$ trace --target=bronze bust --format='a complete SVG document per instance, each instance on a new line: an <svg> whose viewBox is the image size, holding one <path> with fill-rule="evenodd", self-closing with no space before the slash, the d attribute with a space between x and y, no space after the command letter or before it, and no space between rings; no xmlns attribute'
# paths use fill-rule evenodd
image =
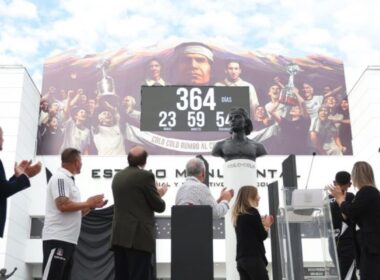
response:
<svg viewBox="0 0 380 280"><path fill-rule="evenodd" d="M242 108L232 108L229 115L229 121L231 128L230 133L231 137L221 141L217 142L212 151L212 156L222 157L226 161L237 159L246 159L255 161L257 157L259 157L268 154L263 144L250 139L247 137L253 129L252 123L246 110Z"/></svg>

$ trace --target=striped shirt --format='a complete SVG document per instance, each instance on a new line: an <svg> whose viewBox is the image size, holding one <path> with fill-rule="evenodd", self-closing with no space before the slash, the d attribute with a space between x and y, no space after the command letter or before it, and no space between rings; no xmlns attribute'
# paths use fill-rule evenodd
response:
<svg viewBox="0 0 380 280"><path fill-rule="evenodd" d="M57 208L55 200L60 197L66 197L75 202L80 202L81 199L79 190L75 183L73 175L67 170L63 168L59 168L49 181L47 189L46 204L46 210L44 226L42 236L42 240L58 240L67 242L77 244L81 226L81 220L82 216L81 211L67 212L62 212Z"/></svg>

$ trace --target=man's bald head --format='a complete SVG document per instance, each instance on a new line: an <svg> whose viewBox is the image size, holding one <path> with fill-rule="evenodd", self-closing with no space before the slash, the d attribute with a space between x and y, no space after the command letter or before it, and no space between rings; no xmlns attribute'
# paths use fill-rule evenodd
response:
<svg viewBox="0 0 380 280"><path fill-rule="evenodd" d="M136 167L141 166L145 166L148 154L142 146L135 146L129 151L128 156L128 160L129 166L132 166Z"/></svg>

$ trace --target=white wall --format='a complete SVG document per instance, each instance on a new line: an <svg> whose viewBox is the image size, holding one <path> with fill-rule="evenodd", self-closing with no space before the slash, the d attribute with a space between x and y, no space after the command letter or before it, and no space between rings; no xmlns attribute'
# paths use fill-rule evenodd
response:
<svg viewBox="0 0 380 280"><path fill-rule="evenodd" d="M352 126L354 155L359 160L366 160L371 163L375 171L378 184L380 183L380 155L379 151L380 145L380 85L379 81L380 77L380 66L370 66L365 70L360 78L349 93L349 102Z"/></svg>
<svg viewBox="0 0 380 280"><path fill-rule="evenodd" d="M20 66L0 66L0 124L4 131L4 150L1 156L8 178L13 175L13 170L14 162L24 159L33 159L35 154L38 118L40 95L38 90L24 67ZM7 220L4 238L1 242L0 261L0 267L6 267L9 271L15 267L19 268L13 279L28 279L30 274L30 269L26 264L24 259L26 252L26 246L30 231L30 219L28 211L28 205L31 198L27 190L15 195L8 200L8 205Z"/></svg>

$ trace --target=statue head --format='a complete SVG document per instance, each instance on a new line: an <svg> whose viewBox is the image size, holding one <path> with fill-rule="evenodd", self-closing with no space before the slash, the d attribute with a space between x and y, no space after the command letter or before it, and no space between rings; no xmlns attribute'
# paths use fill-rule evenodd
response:
<svg viewBox="0 0 380 280"><path fill-rule="evenodd" d="M235 107L230 110L229 117L229 122L231 127L230 131L231 135L234 132L239 132L243 130L244 130L245 134L248 135L252 132L253 128L253 126L248 113L244 108L239 107Z"/></svg>
<svg viewBox="0 0 380 280"><path fill-rule="evenodd" d="M0 271L0 276L5 276L7 270L4 268L3 267Z"/></svg>

